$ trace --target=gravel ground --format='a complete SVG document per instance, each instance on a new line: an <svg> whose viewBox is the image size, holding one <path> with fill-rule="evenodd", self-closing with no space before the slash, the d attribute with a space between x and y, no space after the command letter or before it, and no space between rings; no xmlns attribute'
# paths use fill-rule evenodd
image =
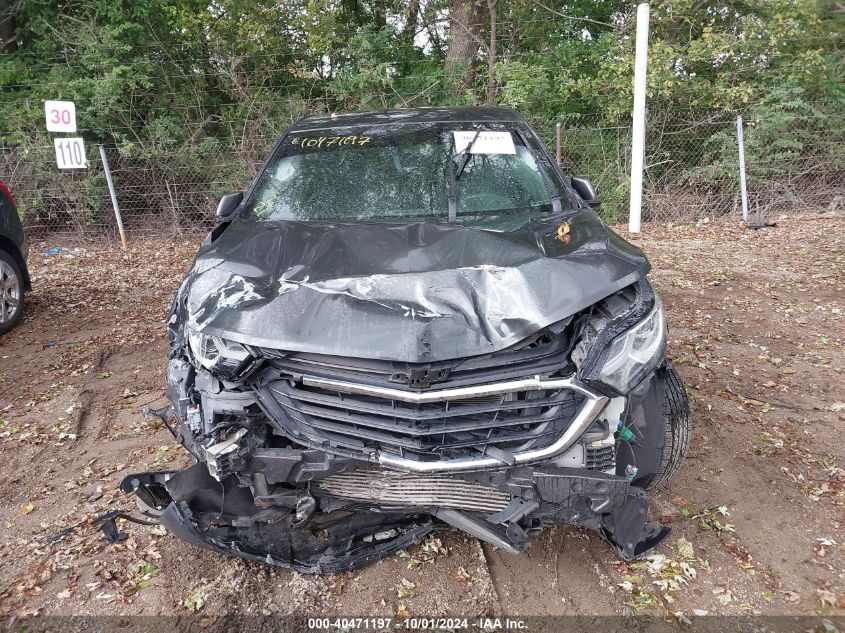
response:
<svg viewBox="0 0 845 633"><path fill-rule="evenodd" d="M107 510L134 508L134 502L116 488L122 476L133 471L174 468L187 464L187 456L160 424L139 414L143 406L164 406L165 313L200 239L134 241L126 253L112 245L34 244L30 263L35 283L23 324L0 341L0 515L0 615L125 614L236 614L451 615L587 615L640 613L682 620L717 614L845 614L845 472L843 466L845 423L845 217L781 218L776 227L754 232L734 223L648 227L633 240L648 253L654 268L652 275L669 313L671 356L687 385L696 427L690 453L679 474L654 496L654 512L673 527L673 535L646 561L625 565L591 532L563 526L545 531L524 555L510 556L457 532L443 532L406 552L356 572L327 577L311 577L223 556L182 544L158 528L117 521L129 539L109 547L89 521ZM64 246L59 255L43 256L46 248Z"/></svg>

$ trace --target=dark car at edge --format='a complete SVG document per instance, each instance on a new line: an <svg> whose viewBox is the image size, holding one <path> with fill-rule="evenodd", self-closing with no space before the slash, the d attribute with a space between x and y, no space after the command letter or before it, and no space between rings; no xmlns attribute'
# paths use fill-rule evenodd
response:
<svg viewBox="0 0 845 633"><path fill-rule="evenodd" d="M25 293L31 289L29 274L26 263L28 247L23 227L18 214L14 198L6 185L0 180L0 337L8 332L20 321L23 311Z"/></svg>
<svg viewBox="0 0 845 633"><path fill-rule="evenodd" d="M685 457L691 426L685 391L665 352L667 331L662 302L647 278L650 266L642 252L607 228L592 209L600 203L589 181L564 175L522 116L503 108L427 108L311 117L299 121L282 136L249 189L222 197L215 227L203 243L173 303L169 321L168 408L156 412L194 459L184 471L129 474L120 486L137 494L141 509L188 543L305 572L328 573L354 568L403 549L437 529L458 528L511 553L521 552L544 526L561 522L595 529L626 561L641 556L662 541L669 529L649 519L647 492L666 481Z"/></svg>

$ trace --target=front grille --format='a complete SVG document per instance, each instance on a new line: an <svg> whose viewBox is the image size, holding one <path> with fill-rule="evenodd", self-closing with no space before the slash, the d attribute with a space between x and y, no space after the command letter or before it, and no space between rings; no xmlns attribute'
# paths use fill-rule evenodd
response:
<svg viewBox="0 0 845 633"><path fill-rule="evenodd" d="M514 464L514 455L547 447L559 439L585 404L588 397L572 389L527 387L523 390L496 393L497 384L480 386L488 392L477 396L440 400L435 389L424 393L429 402L409 402L402 399L403 393L386 390L395 397L386 397L378 390L370 392L366 385L358 385L365 393L348 393L330 386L332 382L306 379L278 378L259 391L259 399L275 420L282 422L285 432L299 443L344 455L374 459L377 453L415 462L492 458L504 464Z"/></svg>
<svg viewBox="0 0 845 633"><path fill-rule="evenodd" d="M409 507L447 507L489 513L501 511L510 501L510 496L501 491L457 478L440 475L421 475L387 471L365 470L333 475L315 483L317 493L343 499L373 502L382 506Z"/></svg>

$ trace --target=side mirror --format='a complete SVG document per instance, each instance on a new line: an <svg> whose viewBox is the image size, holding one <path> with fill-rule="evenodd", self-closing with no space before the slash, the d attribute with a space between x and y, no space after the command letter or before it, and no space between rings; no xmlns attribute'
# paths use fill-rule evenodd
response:
<svg viewBox="0 0 845 633"><path fill-rule="evenodd" d="M576 193L592 208L600 206L601 202L598 198L594 187L588 179L579 177L572 177L571 184Z"/></svg>
<svg viewBox="0 0 845 633"><path fill-rule="evenodd" d="M218 222L222 222L227 221L243 200L243 191L238 191L226 194L220 198L216 211L216 218Z"/></svg>

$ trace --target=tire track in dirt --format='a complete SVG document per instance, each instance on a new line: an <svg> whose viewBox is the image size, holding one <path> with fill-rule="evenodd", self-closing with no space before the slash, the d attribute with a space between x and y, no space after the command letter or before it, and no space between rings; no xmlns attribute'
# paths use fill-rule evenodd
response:
<svg viewBox="0 0 845 633"><path fill-rule="evenodd" d="M614 614L621 612L621 606L613 597L614 588L610 580L616 559L609 546L597 536L583 529L567 526L553 526L545 529L528 551L516 556L505 553L487 544L483 545L503 613L520 616L541 615L570 615L574 613Z"/></svg>

